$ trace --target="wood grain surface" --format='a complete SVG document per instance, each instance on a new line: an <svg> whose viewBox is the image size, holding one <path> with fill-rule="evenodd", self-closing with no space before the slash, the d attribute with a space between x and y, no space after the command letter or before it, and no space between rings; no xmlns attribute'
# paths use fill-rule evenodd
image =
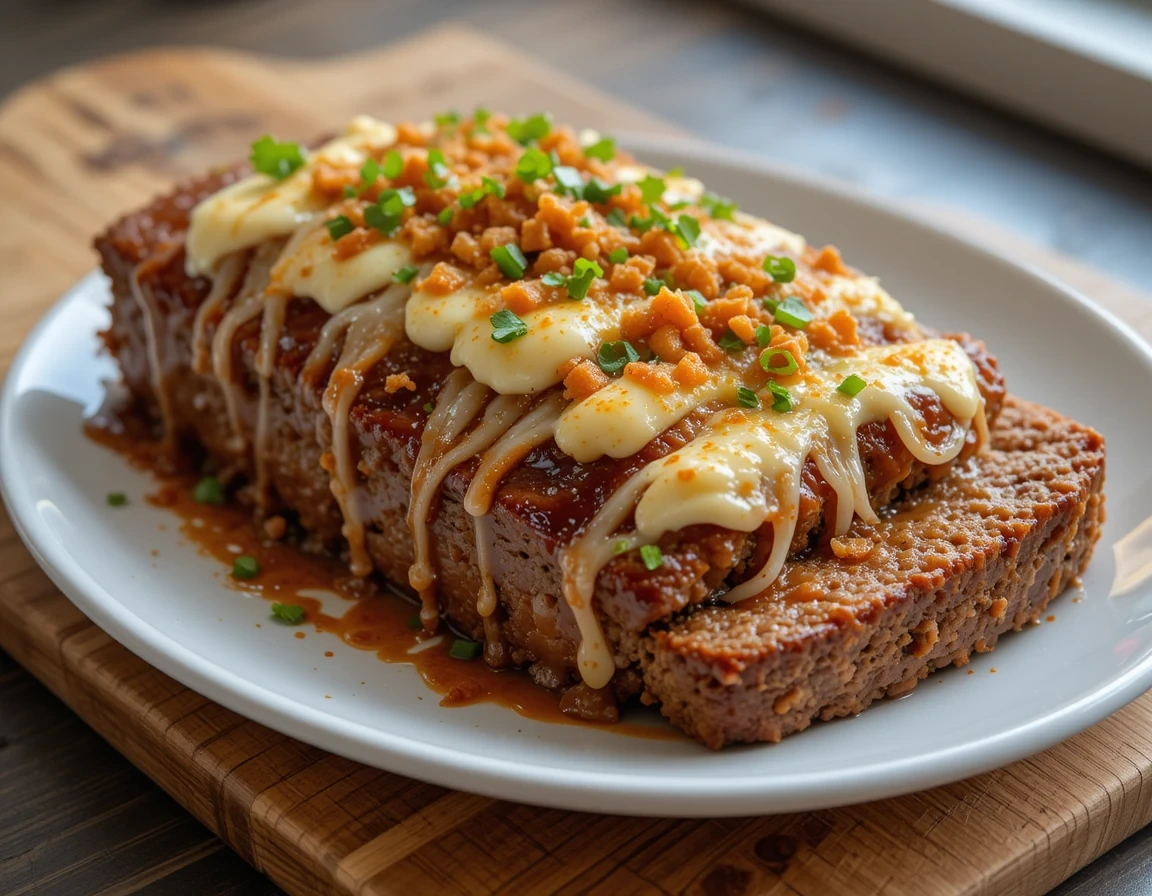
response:
<svg viewBox="0 0 1152 896"><path fill-rule="evenodd" d="M248 861L291 894L533 893L1042 893L1151 820L1152 697L1145 697L1088 731L1036 757L970 780L906 797L845 809L749 819L689 821L613 817L541 809L454 792L359 765L277 734L206 700L146 665L95 627L50 584L3 516L0 532L0 645L114 746ZM4 284L0 368L5 370L26 332L64 288L93 265L89 237L108 219L166 188L174 178L240 155L255 132L307 137L360 111L395 120L483 102L515 113L548 107L561 119L611 130L669 130L663 122L626 107L470 31L447 27L396 47L328 63L277 62L218 51L166 50L126 56L64 72L15 94L0 110L0 269ZM946 225L1011 243L1018 255L1065 278L1152 335L1152 304L1083 267L940 211ZM16 878L4 893L32 892L25 878Z"/></svg>

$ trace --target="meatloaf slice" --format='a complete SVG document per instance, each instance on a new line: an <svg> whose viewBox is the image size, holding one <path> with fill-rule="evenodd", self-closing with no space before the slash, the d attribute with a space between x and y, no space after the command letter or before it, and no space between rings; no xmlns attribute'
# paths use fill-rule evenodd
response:
<svg viewBox="0 0 1152 896"><path fill-rule="evenodd" d="M967 662L971 653L991 650L1001 634L1035 620L1087 565L1103 519L1104 444L1099 434L1049 409L1009 397L994 429L991 450L956 467L948 477L890 507L877 527L858 523L844 539L787 565L780 579L762 595L734 605L701 606L652 631L644 641L642 668L645 701L658 704L669 719L713 749L733 742L776 741L819 720L857 713L880 697L904 694L936 668Z"/></svg>

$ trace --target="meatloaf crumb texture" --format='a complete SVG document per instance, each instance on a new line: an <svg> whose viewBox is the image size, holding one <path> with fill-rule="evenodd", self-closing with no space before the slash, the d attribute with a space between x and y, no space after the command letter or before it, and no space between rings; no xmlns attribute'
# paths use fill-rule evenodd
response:
<svg viewBox="0 0 1152 896"><path fill-rule="evenodd" d="M950 474L918 464L879 428L860 443L878 506L905 492L904 502L877 527L861 525L831 545L814 521L794 550L805 551L764 596L730 606L711 603L726 577L746 566L756 546L753 537L708 526L684 531L661 541L665 564L652 573L632 554L614 559L597 580L596 605L616 658L616 694L660 703L669 719L711 747L738 741L776 740L819 719L857 712L878 696L904 691L934 668L966 660L972 650L990 649L1000 633L1034 618L1086 563L1100 523L1104 449L1098 435L1047 410L1010 399L994 428L993 451L963 460ZM528 458L502 485L493 509L493 574L499 590L499 646L488 659L529 668L538 682L553 688L574 684L579 633L560 594L557 552L610 491L641 464L673 449L685 436L675 428L630 461L580 467L547 445ZM450 370L446 359L403 341L377 366L352 413L364 502L369 509L368 548L377 570L393 582L405 583L414 558L405 518L424 405ZM342 518L320 459L331 447L331 429L319 403L323 383L305 383L299 373L327 315L307 299L291 305L271 386L271 437L265 460L279 513L288 513L306 534L306 549L339 553ZM181 252L151 273L150 289L164 317L156 341L181 442L195 447L216 469L252 477L251 440L238 452L218 381L192 371L191 321L208 285L184 274ZM141 411L156 417L144 322L129 285L133 269L185 225L187 208L222 181L194 185L118 223L96 243L113 286L112 324L105 338ZM443 616L474 638L486 630L475 604L480 586L471 520L461 503L473 466L465 464L446 479L431 525ZM253 321L234 341L242 423L250 433L255 427L257 384L253 366L259 330ZM1003 397L1003 381L981 346L968 342L992 418ZM816 519L827 509L817 499L828 487L805 476ZM388 389L389 377L406 376L404 389Z"/></svg>

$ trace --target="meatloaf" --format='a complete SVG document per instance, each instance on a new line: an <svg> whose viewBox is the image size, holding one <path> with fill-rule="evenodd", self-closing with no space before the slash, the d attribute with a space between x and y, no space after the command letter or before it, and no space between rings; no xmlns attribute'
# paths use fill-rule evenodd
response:
<svg viewBox="0 0 1152 896"><path fill-rule="evenodd" d="M481 459L466 457L448 471L433 499L427 529L439 614L460 631L485 643L486 662L527 668L541 685L564 690L569 708L611 716L615 697L659 702L669 719L711 747L734 741L774 740L817 719L858 711L875 698L910 686L932 669L989 648L1001 632L1034 617L1086 562L1097 533L1103 466L1100 437L1043 409L1008 399L995 362L979 342L961 334L954 338L971 363L984 417L994 426L991 451L976 426L960 431L936 393L915 389L909 401L928 442L961 439L951 457L932 463L916 457L893 419L867 421L855 433L867 502L882 518L856 519L849 533L836 530L838 494L826 469L807 457L800 468L795 519L782 575L755 596L730 605L719 598L753 578L772 552L775 530L766 524L745 532L704 522L662 532L652 554L627 548L606 561L595 577L591 607L609 645L615 673L606 689L581 685L581 632L565 599L563 556L622 486L650 465L691 445L719 413L716 401L686 412L631 455L578 460L547 438L503 471L489 511L486 552L497 604L493 613L477 609L484 576L477 562L479 533L465 504ZM239 290L212 309L213 278L195 270L186 247L190 211L248 173L240 167L193 182L116 223L95 242L112 285L112 323L104 337L141 414L154 422L173 447L223 472L258 518L285 516L302 549L349 556L349 517L333 480L337 450L326 392L339 366L340 342L323 343L335 313L310 296L287 295L269 364L264 314L243 319L228 345L228 380L196 363L198 325L210 343L246 290L270 297L275 290L250 253L243 260ZM364 370L347 414L357 504L364 518L364 548L374 573L407 588L416 557L411 526L412 489L432 412L459 364L402 333ZM518 218L510 206L517 180L485 195L489 218L469 225L463 188L450 184L431 155L409 178L416 201L403 226L415 252L449 191L456 238L427 240L419 283L444 279L445 258L461 268L470 243L492 242ZM668 267L654 304L695 293L702 322L723 305L751 309L755 284L674 289L668 284L694 276L695 253L670 257L642 231L629 234L630 261L612 263L601 245L598 268L608 283ZM854 315L850 338L865 346L903 345L933 335L866 312ZM530 264L547 284L550 264L572 294L578 256L560 238L563 227L553 222L549 243ZM779 315L758 327L772 360L790 359L804 321ZM847 272L833 249L780 252L813 278ZM564 399L580 401L581 371L600 388L616 371L602 362L606 378L577 356L563 372ZM572 134L558 130L538 141L557 160L574 161ZM730 310L699 349L705 355L744 325ZM363 223L341 237L332 228L333 252L365 231L367 246L380 239ZM428 145L428 131L401 129L396 144ZM684 359L661 355L660 330L642 339L657 362ZM763 394L771 401L795 372L795 359ZM625 368L638 382L670 363ZM521 215L519 239L527 252L534 232ZM526 288L514 283L502 293L511 308ZM572 213L602 210L595 202L563 205ZM499 278L485 258L478 277Z"/></svg>

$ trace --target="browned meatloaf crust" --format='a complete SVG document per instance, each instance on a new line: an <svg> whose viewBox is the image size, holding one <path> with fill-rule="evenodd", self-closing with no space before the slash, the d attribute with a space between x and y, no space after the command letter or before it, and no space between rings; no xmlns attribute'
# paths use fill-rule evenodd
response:
<svg viewBox="0 0 1152 896"><path fill-rule="evenodd" d="M551 445L535 451L503 480L494 505L494 576L499 594L499 645L487 653L489 660L527 666L542 685L563 687L580 681L574 661L579 635L562 598L556 556L613 489L643 464L678 447L706 415L701 414L662 435L633 458L578 465ZM431 354L403 340L373 370L351 414L370 521L368 547L377 569L393 582L405 583L413 555L405 519L412 470L428 403L451 370L446 355ZM763 537L696 526L662 539L663 567L651 573L633 553L615 558L599 576L595 601L617 660L616 690L622 697L639 692L640 638L647 626L712 597L718 586L756 570L768 545ZM341 516L321 462L332 436L319 399L328 373L304 383L299 373L328 315L309 299L290 303L272 388L271 437L266 460L278 511L289 514L307 534L307 547L329 551L342 551ZM183 252L177 252L142 278L159 308L158 346L181 439L206 453L217 466L245 477L253 472L250 448L236 453L219 383L190 369L192 320L209 284L183 274ZM156 399L149 377L144 321L128 285L134 266L154 256L187 226L187 213L197 200L218 188L231 175L217 175L191 185L114 224L97 242L113 290L112 324L105 338L143 412L156 414ZM475 607L478 582L472 523L460 502L473 468L465 464L446 479L431 528L442 611L456 627L479 639L485 629ZM948 467L928 468L913 459L889 423L862 427L860 441L869 490L879 507L903 490L944 474ZM796 553L825 542L823 521L834 511L834 496L811 464L805 471L800 525L792 546ZM240 409L250 435L255 426L257 385L253 367L259 324L256 320L240 331L234 345L235 368L246 393ZM964 344L976 362L991 418L1003 398L1003 379L981 344L968 340ZM386 376L405 371L416 383L415 391L385 392Z"/></svg>
<svg viewBox="0 0 1152 896"><path fill-rule="evenodd" d="M642 664L646 701L660 701L664 715L712 748L735 742L774 741L814 721L857 713L877 698L905 693L934 669L967 662L971 652L990 651L1001 634L1038 619L1048 605L1087 565L1103 519L1104 444L1099 434L1048 409L1009 397L994 430L992 450L955 469L949 477L891 507L878 527L857 524L852 534L873 544L866 558L853 564L822 550L790 564L767 593L732 606L702 607L658 628L645 639Z"/></svg>

